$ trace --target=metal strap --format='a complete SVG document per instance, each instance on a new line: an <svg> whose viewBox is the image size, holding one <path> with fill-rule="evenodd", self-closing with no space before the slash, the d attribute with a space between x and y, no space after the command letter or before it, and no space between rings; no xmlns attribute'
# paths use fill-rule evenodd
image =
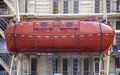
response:
<svg viewBox="0 0 120 75"><path fill-rule="evenodd" d="M18 51L16 45L16 35L15 37L16 29L16 25L17 27L16 23L14 26L13 35L14 46L14 50L16 50L16 54L18 54Z"/></svg>
<svg viewBox="0 0 120 75"><path fill-rule="evenodd" d="M102 56L102 38L103 40L102 35L102 28L101 21L99 25L100 25L100 56Z"/></svg>

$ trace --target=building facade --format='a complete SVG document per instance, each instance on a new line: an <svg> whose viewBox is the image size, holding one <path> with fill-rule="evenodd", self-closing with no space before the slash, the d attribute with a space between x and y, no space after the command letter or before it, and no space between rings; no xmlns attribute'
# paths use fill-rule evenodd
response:
<svg viewBox="0 0 120 75"><path fill-rule="evenodd" d="M120 49L120 0L0 0L0 17L4 17L10 24L12 20L15 16L18 20L24 21L43 20L57 20L55 21L62 20L81 20L85 18L87 16L97 16L98 20L101 21L104 19L106 19L109 25L115 30L116 34L115 38L114 39L113 45L117 45L119 51ZM100 55L76 54L46 54L26 55L20 55L21 59L22 58L20 62L16 60L19 60L20 59L16 57L13 64L11 71L12 75L14 74L21 75L99 75L100 70L101 72L101 75L120 75L120 57L119 52L117 56L109 55L104 55L103 61L101 67L101 71L100 69ZM22 66L17 66L18 63L22 64L20 65ZM109 69L107 68L107 64L109 64ZM19 67L20 67L20 69L16 69ZM109 73L106 72L109 70ZM112 52L112 49L108 49L111 50ZM106 60L109 59L110 57L110 60ZM19 73L17 72L18 70L19 72Z"/></svg>

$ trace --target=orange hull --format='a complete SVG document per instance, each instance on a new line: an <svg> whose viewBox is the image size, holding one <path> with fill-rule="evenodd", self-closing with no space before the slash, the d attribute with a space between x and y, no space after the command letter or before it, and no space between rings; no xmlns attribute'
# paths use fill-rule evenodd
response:
<svg viewBox="0 0 120 75"><path fill-rule="evenodd" d="M72 21L65 20L57 22L53 21L45 21L27 22L22 22L8 28L5 32L5 37L8 50L11 54L17 54L15 53L26 54L45 53L76 53L93 54L105 53L107 52L110 45L112 44L114 36L114 30L110 27L107 25L97 22L79 21Z"/></svg>

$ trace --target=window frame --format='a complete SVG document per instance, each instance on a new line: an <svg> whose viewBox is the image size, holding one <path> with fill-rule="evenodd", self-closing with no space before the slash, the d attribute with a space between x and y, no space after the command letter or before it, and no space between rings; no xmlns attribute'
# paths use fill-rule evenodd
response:
<svg viewBox="0 0 120 75"><path fill-rule="evenodd" d="M63 58L62 61L62 75L67 75L68 73L68 59L67 58Z"/></svg>
<svg viewBox="0 0 120 75"><path fill-rule="evenodd" d="M73 12L75 13L79 13L79 0L74 0L74 4L73 5L74 9ZM77 10L77 11L76 12L76 10Z"/></svg>
<svg viewBox="0 0 120 75"><path fill-rule="evenodd" d="M84 66L84 72L83 70L84 74L85 75L89 75L89 59L88 58L84 58L84 62L83 60Z"/></svg>
<svg viewBox="0 0 120 75"><path fill-rule="evenodd" d="M57 0L53 0L53 14L58 14L58 9L59 1ZM54 10L55 10L55 11L54 12Z"/></svg>
<svg viewBox="0 0 120 75"><path fill-rule="evenodd" d="M95 13L100 13L100 1L99 0L95 0Z"/></svg>
<svg viewBox="0 0 120 75"><path fill-rule="evenodd" d="M69 10L69 0L63 0L63 12L64 14L68 14Z"/></svg>

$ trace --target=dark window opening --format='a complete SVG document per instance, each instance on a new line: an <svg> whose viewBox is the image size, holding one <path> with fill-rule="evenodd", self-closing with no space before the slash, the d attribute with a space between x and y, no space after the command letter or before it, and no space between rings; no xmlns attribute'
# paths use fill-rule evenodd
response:
<svg viewBox="0 0 120 75"><path fill-rule="evenodd" d="M41 27L46 27L48 25L45 23L41 23Z"/></svg>
<svg viewBox="0 0 120 75"><path fill-rule="evenodd" d="M117 0L116 3L116 12L118 12L119 14L120 10L120 0Z"/></svg>
<svg viewBox="0 0 120 75"><path fill-rule="evenodd" d="M66 23L67 28L68 27L72 27L72 23Z"/></svg>
<svg viewBox="0 0 120 75"><path fill-rule="evenodd" d="M5 71L5 70L0 64L0 71Z"/></svg>
<svg viewBox="0 0 120 75"><path fill-rule="evenodd" d="M115 58L115 66L116 70L118 68L120 68L120 58Z"/></svg>
<svg viewBox="0 0 120 75"><path fill-rule="evenodd" d="M84 58L84 75L89 75L89 59L88 58Z"/></svg>
<svg viewBox="0 0 120 75"><path fill-rule="evenodd" d="M31 75L37 75L37 59L36 58L32 58L31 61Z"/></svg>
<svg viewBox="0 0 120 75"><path fill-rule="evenodd" d="M116 44L119 51L120 49L120 34L116 34Z"/></svg>
<svg viewBox="0 0 120 75"><path fill-rule="evenodd" d="M78 0L74 0L74 13L79 13L79 1Z"/></svg>
<svg viewBox="0 0 120 75"><path fill-rule="evenodd" d="M64 0L63 3L63 13L68 13L68 0Z"/></svg>
<svg viewBox="0 0 120 75"><path fill-rule="evenodd" d="M53 75L55 74L53 73L57 73L57 66L58 60L59 59L56 58L52 59L52 63Z"/></svg>
<svg viewBox="0 0 120 75"><path fill-rule="evenodd" d="M0 65L0 75L8 75L7 71Z"/></svg>
<svg viewBox="0 0 120 75"><path fill-rule="evenodd" d="M110 0L106 0L107 12L108 13L110 13Z"/></svg>
<svg viewBox="0 0 120 75"><path fill-rule="evenodd" d="M28 4L27 0L25 0L25 12L26 14L28 9L27 8L27 4Z"/></svg>
<svg viewBox="0 0 120 75"><path fill-rule="evenodd" d="M100 11L100 1L99 0L95 0L95 13L99 13Z"/></svg>
<svg viewBox="0 0 120 75"><path fill-rule="evenodd" d="M67 75L68 69L68 60L69 59L65 58L63 60L63 75Z"/></svg>
<svg viewBox="0 0 120 75"><path fill-rule="evenodd" d="M94 60L95 64L95 73L99 73L99 58L95 58Z"/></svg>
<svg viewBox="0 0 120 75"><path fill-rule="evenodd" d="M58 0L53 0L53 14L58 14Z"/></svg>
<svg viewBox="0 0 120 75"><path fill-rule="evenodd" d="M120 30L120 21L116 21L116 30Z"/></svg>
<svg viewBox="0 0 120 75"><path fill-rule="evenodd" d="M78 75L78 60L79 59L75 58L73 60L73 75Z"/></svg>
<svg viewBox="0 0 120 75"><path fill-rule="evenodd" d="M3 15L8 14L7 7L6 3L2 0L0 0L0 15Z"/></svg>

